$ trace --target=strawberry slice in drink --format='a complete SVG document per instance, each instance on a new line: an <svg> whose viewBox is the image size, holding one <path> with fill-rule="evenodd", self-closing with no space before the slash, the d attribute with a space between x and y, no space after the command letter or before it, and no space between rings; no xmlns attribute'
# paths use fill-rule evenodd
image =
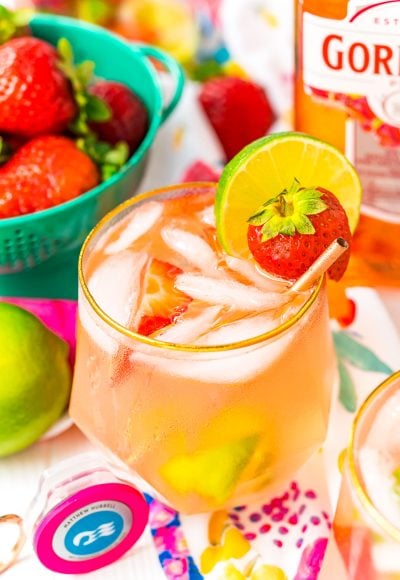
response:
<svg viewBox="0 0 400 580"><path fill-rule="evenodd" d="M141 315L138 326L137 331L140 335L148 336L174 322L179 315L186 311L191 298L187 295L175 288L174 283L177 276L183 272L180 269L172 265L157 259L153 259L149 268L144 284L144 295L140 310Z"/></svg>
<svg viewBox="0 0 400 580"><path fill-rule="evenodd" d="M138 312L133 312L130 327L135 331L144 336L150 336L175 321L177 317L186 311L192 299L186 294L175 288L174 283L177 276L182 273L180 269L166 262L153 258L143 280L143 298ZM116 355L111 376L111 384L118 384L123 377L129 376L129 369L133 363L130 356L131 350L125 346L120 346Z"/></svg>

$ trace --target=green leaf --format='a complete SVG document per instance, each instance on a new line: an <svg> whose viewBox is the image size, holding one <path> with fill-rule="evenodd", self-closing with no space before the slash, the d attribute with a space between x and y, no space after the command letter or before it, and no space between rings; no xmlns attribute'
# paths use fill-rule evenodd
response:
<svg viewBox="0 0 400 580"><path fill-rule="evenodd" d="M369 349L358 342L346 332L342 331L340 332L334 332L333 335L336 352L340 358L345 360L357 368L362 370L383 373L389 375L395 371L380 359Z"/></svg>
<svg viewBox="0 0 400 580"><path fill-rule="evenodd" d="M32 9L22 9L14 11L10 11L4 6L0 6L0 45L15 37L20 36L24 33L27 26L34 12Z"/></svg>
<svg viewBox="0 0 400 580"><path fill-rule="evenodd" d="M125 164L129 157L129 148L126 142L118 142L114 147L114 148L107 152L104 157L104 161L108 164L112 164L120 168Z"/></svg>
<svg viewBox="0 0 400 580"><path fill-rule="evenodd" d="M104 122L110 120L112 116L112 113L108 105L101 99L96 96L89 94L87 98L86 110L88 121Z"/></svg>
<svg viewBox="0 0 400 580"><path fill-rule="evenodd" d="M300 234L311 235L315 233L315 229L312 223L306 215L295 214L292 216L292 220L295 227Z"/></svg>
<svg viewBox="0 0 400 580"><path fill-rule="evenodd" d="M353 413L357 410L357 398L355 386L351 377L344 363L339 358L338 363L339 377L340 381L339 398L340 401L346 410Z"/></svg>
<svg viewBox="0 0 400 580"><path fill-rule="evenodd" d="M61 38L60 38L57 44L57 50L62 59L63 62L68 65L73 65L74 61L74 55L72 46L70 42L64 37L63 37Z"/></svg>
<svg viewBox="0 0 400 580"><path fill-rule="evenodd" d="M267 222L273 217L273 213L267 212L263 209L261 209L258 213L251 216L247 221L252 225L262 225Z"/></svg>
<svg viewBox="0 0 400 580"><path fill-rule="evenodd" d="M299 201L297 206L299 210L301 210L304 214L309 215L315 215L321 213L327 209L327 205L323 201L319 199L303 199Z"/></svg>
<svg viewBox="0 0 400 580"><path fill-rule="evenodd" d="M200 82L204 82L212 78L226 76L223 67L218 63L214 60L207 60L188 68L189 76L194 80Z"/></svg>
<svg viewBox="0 0 400 580"><path fill-rule="evenodd" d="M93 61L84 61L77 65L75 69L76 73L81 85L84 87L86 87L92 79L94 71L95 65Z"/></svg>

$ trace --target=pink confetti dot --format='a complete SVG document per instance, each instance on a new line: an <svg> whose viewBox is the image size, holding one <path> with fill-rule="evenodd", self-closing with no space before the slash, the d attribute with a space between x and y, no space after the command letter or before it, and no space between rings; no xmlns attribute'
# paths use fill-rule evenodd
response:
<svg viewBox="0 0 400 580"><path fill-rule="evenodd" d="M303 514L306 509L306 507L303 503L303 505L300 506L302 507L300 507L298 512L299 516Z"/></svg>
<svg viewBox="0 0 400 580"><path fill-rule="evenodd" d="M240 519L238 515L236 514L229 514L230 519L234 521L239 521Z"/></svg>
<svg viewBox="0 0 400 580"><path fill-rule="evenodd" d="M283 542L280 540L273 540L273 544L280 548L284 547L283 546Z"/></svg>
<svg viewBox="0 0 400 580"><path fill-rule="evenodd" d="M271 519L275 522L281 522L283 520L284 516L285 515L281 512L278 513L273 515Z"/></svg>
<svg viewBox="0 0 400 580"><path fill-rule="evenodd" d="M278 528L278 532L283 535L285 535L289 532L288 528L285 527L285 526L281 526Z"/></svg>
<svg viewBox="0 0 400 580"><path fill-rule="evenodd" d="M302 547L304 541L303 538L299 538L301 539L297 540L296 545L297 548L301 548L301 545Z"/></svg>
<svg viewBox="0 0 400 580"><path fill-rule="evenodd" d="M305 533L307 531L308 527L307 525L304 525L301 530L302 533Z"/></svg>
<svg viewBox="0 0 400 580"><path fill-rule="evenodd" d="M251 541L255 540L257 536L255 535L257 534L251 533L246 533L244 536L246 540Z"/></svg>
<svg viewBox="0 0 400 580"><path fill-rule="evenodd" d="M316 526L320 524L321 522L320 518L316 516L312 516L310 519L311 523Z"/></svg>
<svg viewBox="0 0 400 580"><path fill-rule="evenodd" d="M236 511L240 512L246 509L246 506L238 506L234 508L234 511Z"/></svg>
<svg viewBox="0 0 400 580"><path fill-rule="evenodd" d="M288 520L289 524L293 525L297 525L299 520L297 514L292 514Z"/></svg>
<svg viewBox="0 0 400 580"><path fill-rule="evenodd" d="M270 504L266 504L262 506L262 510L266 515L270 515L272 512L272 506Z"/></svg>
<svg viewBox="0 0 400 580"><path fill-rule="evenodd" d="M269 532L271 529L271 525L267 524L263 525L259 530L261 534L265 534Z"/></svg>
<svg viewBox="0 0 400 580"><path fill-rule="evenodd" d="M251 522L258 522L260 521L262 516L261 515L257 513L254 513L250 515L249 518Z"/></svg>
<svg viewBox="0 0 400 580"><path fill-rule="evenodd" d="M330 519L330 517L328 513L324 511L322 511L322 514L325 519L328 520Z"/></svg>
<svg viewBox="0 0 400 580"><path fill-rule="evenodd" d="M235 527L241 531L243 531L245 529L243 525L239 523L235 523Z"/></svg>
<svg viewBox="0 0 400 580"><path fill-rule="evenodd" d="M309 499L316 499L317 496L315 492L311 490L308 490L305 494L305 496Z"/></svg>

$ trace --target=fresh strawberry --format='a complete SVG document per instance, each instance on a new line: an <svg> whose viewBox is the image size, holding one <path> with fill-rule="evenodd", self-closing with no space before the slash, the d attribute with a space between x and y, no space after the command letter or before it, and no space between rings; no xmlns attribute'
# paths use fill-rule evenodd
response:
<svg viewBox="0 0 400 580"><path fill-rule="evenodd" d="M296 179L292 186L264 204L249 218L248 239L249 249L260 266L270 274L286 279L294 280L300 277L334 240L340 237L351 243L351 235L346 213L335 196L324 188L302 188ZM340 257L328 271L330 278L337 281L342 277L347 267L350 255L349 249Z"/></svg>
<svg viewBox="0 0 400 580"><path fill-rule="evenodd" d="M78 149L74 142L64 136L40 136L33 139L21 147L10 160L0 167L0 218L6 218L42 210L59 204L76 197L99 184L99 173L97 167L89 157Z"/></svg>
<svg viewBox="0 0 400 580"><path fill-rule="evenodd" d="M91 122L90 127L98 136L102 140L112 144L122 141L128 142L131 154L137 149L147 132L149 124L148 114L145 106L138 96L131 91L128 87L118 82L102 80L98 82L89 89L90 93L99 98L106 103L111 111L111 119L103 122Z"/></svg>
<svg viewBox="0 0 400 580"><path fill-rule="evenodd" d="M172 323L176 318L186 310L191 298L175 288L174 283L177 275L181 273L180 269L160 260L153 259L148 272L145 283L145 293L142 305L142 316L138 328L138 332L143 335L149 335Z"/></svg>
<svg viewBox="0 0 400 580"><path fill-rule="evenodd" d="M201 181L214 182L218 182L220 176L220 172L217 172L214 168L202 161L194 161L190 166L186 168L181 180L183 182L192 182Z"/></svg>
<svg viewBox="0 0 400 580"><path fill-rule="evenodd" d="M65 76L57 67L57 53L54 47L40 39L31 37L13 38L0 47L0 132L30 137L41 134L63 132L74 117L77 111L70 84Z"/></svg>
<svg viewBox="0 0 400 580"><path fill-rule="evenodd" d="M199 100L213 127L222 145L228 161L251 142L265 135L275 120L275 115L265 92L259 85L249 81L234 77L220 77L209 80L203 85L199 96Z"/></svg>

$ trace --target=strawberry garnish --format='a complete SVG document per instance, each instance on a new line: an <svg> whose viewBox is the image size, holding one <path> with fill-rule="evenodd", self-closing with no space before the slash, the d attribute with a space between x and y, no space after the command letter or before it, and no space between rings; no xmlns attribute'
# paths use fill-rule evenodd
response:
<svg viewBox="0 0 400 580"><path fill-rule="evenodd" d="M295 180L289 190L284 190L277 196L269 200L249 218L248 239L249 249L260 266L270 274L289 280L295 280L303 274L335 239L342 238L350 244L351 236L347 215L334 194L320 187L304 188ZM347 267L350 254L347 250L328 271L329 277L337 281L342 277Z"/></svg>
<svg viewBox="0 0 400 580"><path fill-rule="evenodd" d="M139 333L147 336L174 322L175 319L186 310L191 299L189 296L175 288L174 282L177 276L183 272L180 269L167 263L157 259L153 259L147 274L145 282L145 292L143 301L141 307L141 317L138 328Z"/></svg>
<svg viewBox="0 0 400 580"><path fill-rule="evenodd" d="M219 77L207 81L202 87L199 97L200 102L214 129L221 143L228 161L242 150L246 145L265 135L275 120L275 115L265 92L262 87L253 82L234 77Z"/></svg>
<svg viewBox="0 0 400 580"><path fill-rule="evenodd" d="M91 159L78 149L74 142L64 136L38 136L20 147L10 160L0 167L0 218L16 216L45 209L67 201L83 193L96 186L100 181L98 169Z"/></svg>
<svg viewBox="0 0 400 580"><path fill-rule="evenodd" d="M125 141L128 145L131 153L135 151L141 143L147 132L149 124L149 120L147 110L142 101L127 87L119 82L102 80L90 87L90 94L96 96L106 103L111 112L111 116L109 120L98 122L91 122L90 127L98 136L102 140L112 144L116 144L121 141Z"/></svg>

